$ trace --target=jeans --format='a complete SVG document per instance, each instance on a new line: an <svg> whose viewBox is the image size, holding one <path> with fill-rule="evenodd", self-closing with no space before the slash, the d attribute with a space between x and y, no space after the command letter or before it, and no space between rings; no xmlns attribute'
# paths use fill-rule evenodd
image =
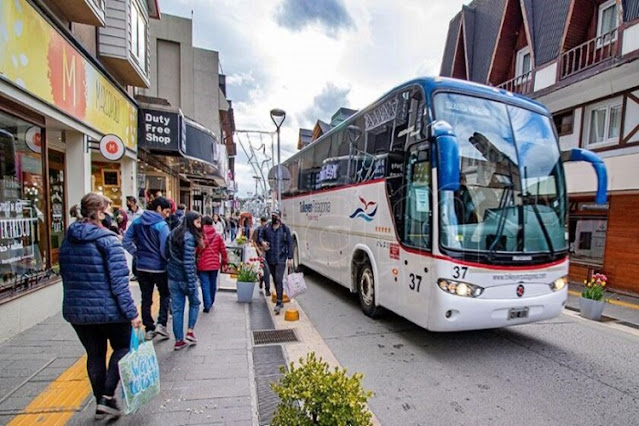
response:
<svg viewBox="0 0 639 426"><path fill-rule="evenodd" d="M113 396L120 379L118 365L119 360L128 353L131 334L131 323L125 323L83 324L72 324L79 338L87 353L87 370L94 396L98 399L102 396ZM107 340L114 351L108 362L108 370L106 361L107 353Z"/></svg>
<svg viewBox="0 0 639 426"><path fill-rule="evenodd" d="M154 286L157 285L158 290L160 297L160 308L157 323L166 327L168 316L168 312L170 301L170 295L167 280L167 275L165 272L159 273L154 273L143 271L138 271L138 280L142 297L141 309L142 319L146 331L151 331L155 330L155 326L153 318L151 314L151 309L153 298L153 294Z"/></svg>
<svg viewBox="0 0 639 426"><path fill-rule="evenodd" d="M198 277L199 277L202 290L203 301L204 305L204 309L210 309L215 302L215 298L217 287L218 270L214 270L212 271L198 271Z"/></svg>
<svg viewBox="0 0 639 426"><path fill-rule="evenodd" d="M230 235L231 241L234 241L236 237L236 228L231 228Z"/></svg>
<svg viewBox="0 0 639 426"><path fill-rule="evenodd" d="M263 275L261 279L261 283L263 283L265 288L266 292L270 292L270 273L269 264L265 261L264 257L262 257L263 267Z"/></svg>
<svg viewBox="0 0 639 426"><path fill-rule="evenodd" d="M198 296L197 287L189 288L189 283L182 281L177 281L169 280L169 287L171 295L171 301L173 320L173 330L176 341L180 341L184 339L184 312L187 297L189 301L188 329L193 329L196 323L199 311L200 301Z"/></svg>
<svg viewBox="0 0 639 426"><path fill-rule="evenodd" d="M277 298L277 304L282 304L283 296L283 278L286 268L286 263L279 263L275 264L273 263L269 263L268 266L269 269L274 281Z"/></svg>

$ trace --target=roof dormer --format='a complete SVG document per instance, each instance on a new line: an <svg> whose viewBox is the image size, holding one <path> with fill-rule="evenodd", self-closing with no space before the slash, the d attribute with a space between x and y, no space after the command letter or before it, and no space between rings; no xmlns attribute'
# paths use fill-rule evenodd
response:
<svg viewBox="0 0 639 426"><path fill-rule="evenodd" d="M533 44L531 40L529 26L525 15L522 11L520 0L508 0L504 9L500 27L488 74L487 83L494 85L502 85L508 83L506 89L522 93L526 93L530 91L527 86L533 86L528 84L531 80L532 69L534 68L534 53ZM527 88L522 88L523 84Z"/></svg>

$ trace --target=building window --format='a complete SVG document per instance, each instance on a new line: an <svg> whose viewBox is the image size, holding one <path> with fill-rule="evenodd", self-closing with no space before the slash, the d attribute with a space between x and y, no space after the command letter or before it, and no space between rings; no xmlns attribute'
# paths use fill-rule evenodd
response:
<svg viewBox="0 0 639 426"><path fill-rule="evenodd" d="M45 200L42 155L42 129L29 123L0 112L0 274L3 278L3 284L0 288L0 299L14 291L16 286L38 276L46 268L47 248L46 230L48 218Z"/></svg>
<svg viewBox="0 0 639 426"><path fill-rule="evenodd" d="M598 14L597 33L597 38L602 37L597 40L597 47L601 47L610 43L616 40L616 32L612 32L618 27L618 20L617 5L615 0L609 0L599 6Z"/></svg>
<svg viewBox="0 0 639 426"><path fill-rule="evenodd" d="M515 77L526 76L526 78L530 77L527 74L531 71L532 67L531 62L531 55L530 48L527 46L517 51L516 62L516 72Z"/></svg>
<svg viewBox="0 0 639 426"><path fill-rule="evenodd" d="M606 237L607 221L605 218L579 218L575 220L571 220L571 243L572 253L571 260L581 263L585 263L599 265L603 264Z"/></svg>
<svg viewBox="0 0 639 426"><path fill-rule="evenodd" d="M146 73L147 70L146 65L147 24L135 0L131 0L131 51L143 71Z"/></svg>
<svg viewBox="0 0 639 426"><path fill-rule="evenodd" d="M563 112L553 115L553 120L559 136L563 136L568 135L573 133L574 115L574 109L569 111Z"/></svg>
<svg viewBox="0 0 639 426"><path fill-rule="evenodd" d="M622 106L621 98L615 98L586 107L585 111L586 123L585 123L587 132L586 137L588 145L598 145L613 144L618 142L620 134L620 130Z"/></svg>

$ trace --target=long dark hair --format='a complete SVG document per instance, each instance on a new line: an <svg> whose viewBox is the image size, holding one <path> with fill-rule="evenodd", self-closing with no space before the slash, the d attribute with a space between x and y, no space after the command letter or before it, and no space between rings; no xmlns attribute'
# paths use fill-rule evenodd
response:
<svg viewBox="0 0 639 426"><path fill-rule="evenodd" d="M181 222L172 232L170 237L173 248L183 254L184 244L184 237L187 230L193 235L196 240L196 245L199 246L203 245L202 231L196 227L194 223L196 219L202 218L200 214L194 211L190 211L185 214L185 216Z"/></svg>

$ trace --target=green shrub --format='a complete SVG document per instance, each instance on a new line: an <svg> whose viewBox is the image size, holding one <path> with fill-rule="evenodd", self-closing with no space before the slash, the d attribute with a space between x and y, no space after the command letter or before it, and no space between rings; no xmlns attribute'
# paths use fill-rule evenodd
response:
<svg viewBox="0 0 639 426"><path fill-rule="evenodd" d="M300 366L296 368L292 362L288 373L283 366L280 371L285 375L277 382L270 385L281 401L277 408L272 422L273 426L306 425L371 425L372 414L367 410L366 403L374 393L364 390L361 383L364 375L357 373L348 378L345 369L340 369L336 367L331 371L328 364L312 352L306 355L306 359L300 358L299 362Z"/></svg>

